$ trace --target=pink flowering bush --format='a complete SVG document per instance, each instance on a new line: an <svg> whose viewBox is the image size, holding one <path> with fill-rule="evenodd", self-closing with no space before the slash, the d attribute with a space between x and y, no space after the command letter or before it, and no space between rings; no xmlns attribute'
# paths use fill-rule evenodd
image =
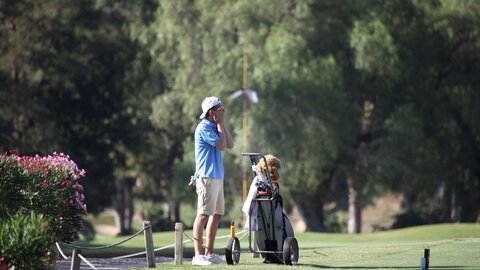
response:
<svg viewBox="0 0 480 270"><path fill-rule="evenodd" d="M41 214L48 220L48 227L58 241L70 242L78 238L78 234L82 223L82 216L88 214L84 202L83 187L78 181L85 176L85 171L78 168L68 155L61 153L54 153L48 156L20 156L13 152L0 155L0 218L20 212L33 212Z"/></svg>

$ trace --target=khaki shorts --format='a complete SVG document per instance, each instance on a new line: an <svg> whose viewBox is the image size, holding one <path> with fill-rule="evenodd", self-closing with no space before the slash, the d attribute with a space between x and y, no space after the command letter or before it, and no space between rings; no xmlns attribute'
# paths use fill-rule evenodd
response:
<svg viewBox="0 0 480 270"><path fill-rule="evenodd" d="M201 178L196 180L196 190L198 197L197 214L208 215L224 215L224 187L223 189L224 181L216 179L209 178Z"/></svg>

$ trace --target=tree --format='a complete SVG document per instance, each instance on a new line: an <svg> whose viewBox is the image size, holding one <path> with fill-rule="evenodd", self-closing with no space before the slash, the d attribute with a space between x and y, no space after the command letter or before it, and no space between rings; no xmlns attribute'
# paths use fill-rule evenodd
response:
<svg viewBox="0 0 480 270"><path fill-rule="evenodd" d="M163 1L33 1L1 1L0 58L0 122L2 147L19 149L23 153L45 153L60 149L71 154L87 172L87 177L98 181L87 181L87 201L95 213L112 202L102 192L128 182L142 183L134 195L139 198L169 205L169 223L179 220L179 203L193 202L184 187L193 169L193 131L198 119L201 100L208 95L218 95L225 104L237 147L234 151L225 154L227 207L233 207L240 197L241 145L241 106L226 98L241 86L243 54L247 54L249 61L249 87L257 91L260 102L248 115L249 150L275 154L283 161L282 190L287 208L298 207L310 230L326 230L325 218L333 212L323 210L324 203L335 203L334 211L351 209L351 232L360 232L361 210L376 196L386 191L404 193L405 215L398 218L398 226L406 216L415 216L418 222L473 221L479 217L480 157L478 146L478 60L479 3L471 1L444 2L430 1L356 1L347 3L329 0L321 1Z"/></svg>
<svg viewBox="0 0 480 270"><path fill-rule="evenodd" d="M199 110L198 102L207 94L226 96L239 87L242 53L247 53L253 67L251 71L254 86L264 98L264 109L260 106L257 114L253 115L257 123L268 122L265 132L259 123L252 127L260 137L270 131L280 134L289 135L293 138L292 143L305 138L288 114L292 113L290 101L297 100L298 109L306 109L304 121L312 123L311 135L318 131L318 120L311 117L316 113L314 99L303 106L300 101L307 100L317 87L321 87L318 96L325 94L333 98L339 98L342 94L333 88L342 84L334 58L328 55L319 59L307 60L311 53L306 46L305 36L312 35L312 29L303 27L299 22L307 24L313 15L309 13L308 4L297 5L282 1L275 6L268 3L240 1L235 3L219 3L177 1L161 3L150 31L143 35L145 43L152 47L152 58L165 72L167 81L166 90L161 100L176 97L183 106L182 114L171 115L171 107L159 105L152 118L175 117L174 123L182 119L190 123L184 128L177 129L176 137L185 139L193 130ZM290 130L280 131L278 125L260 117L268 109L278 113L279 122L292 125ZM265 145L278 147L278 152L290 156L291 148L281 145L284 141L277 140L272 143L267 141ZM238 111L232 103L232 123L236 123L240 119ZM312 185L317 186L315 177L321 172L311 174L308 180ZM310 209L320 209L309 204L302 207L306 211ZM257 147L265 141L261 138L254 138L259 142L251 147ZM270 106L276 106L280 111L287 104L288 111L280 112ZM316 210L309 214L311 222L316 218ZM298 99L295 90L305 88ZM240 182L236 181L230 188L237 190ZM311 169L317 158L305 166ZM304 195L305 188L298 192L297 198ZM325 71L325 76L321 78L316 77L321 71ZM304 170L297 171L303 180ZM164 119L162 124L157 124L157 128L167 123ZM316 192L311 192L309 196L316 196ZM320 184L315 190L322 189ZM321 107L321 112L328 110ZM183 156L178 151L178 158ZM313 144L304 147L309 149ZM238 175L233 172L227 175ZM314 224L313 228L321 227ZM320 79L327 79L325 83Z"/></svg>
<svg viewBox="0 0 480 270"><path fill-rule="evenodd" d="M448 3L426 2L422 3L406 2L391 2L374 9L373 15L378 18L392 38L385 38L381 44L392 48L383 50L375 47L374 43L369 45L370 56L383 52L388 55L380 58L390 60L389 68L381 67L381 73L368 63L372 58L362 54L365 48L360 44L368 44L368 34L360 34L358 39L351 39L356 48L356 68L364 75L374 74L378 76L387 71L394 75L388 80L392 90L402 94L394 93L382 96L389 108L382 120L389 132L389 142L383 148L393 150L389 154L383 153L384 160L389 160L391 172L390 179L403 182L400 188L407 197L407 212L421 213L423 222L438 222L466 220L475 220L478 212L467 210L470 214L460 217L459 210L464 207L468 209L472 202L478 200L477 196L471 194L463 187L464 183L474 190L478 188L478 180L473 180L470 173L474 172L478 166L476 156L473 122L466 124L465 119L473 115L472 104L465 100L476 100L476 94L469 90L479 85L476 79L472 80L472 71L477 70L479 66L471 64L479 57L471 50L475 45L475 38L470 38L478 22L477 17L472 15L479 5L466 1L453 6ZM457 191L467 196L468 203L459 202ZM387 165L380 159L377 164ZM443 201L444 205L437 203L437 200ZM462 154L457 155L458 148ZM388 57L389 51L394 54ZM469 176L465 177L465 171Z"/></svg>
<svg viewBox="0 0 480 270"><path fill-rule="evenodd" d="M133 93L134 85L124 81L130 63L135 60L135 48L126 34L121 31L121 17L101 7L96 8L93 1L69 1L65 2L51 1L4 1L2 5L2 39L1 46L6 49L2 61L1 74L7 81L3 83L2 98L2 137L6 143L1 146L5 149L17 149L22 153L50 153L56 151L68 153L87 171L86 192L90 212L96 213L111 204L112 198L104 195L106 190L114 190L114 171L116 166L123 166L124 153L129 143L134 141L130 133L123 131L133 129L126 98Z"/></svg>

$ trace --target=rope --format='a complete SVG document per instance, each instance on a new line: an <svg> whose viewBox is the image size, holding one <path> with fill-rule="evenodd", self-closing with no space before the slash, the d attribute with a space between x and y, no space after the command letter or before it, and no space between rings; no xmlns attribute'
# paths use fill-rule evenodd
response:
<svg viewBox="0 0 480 270"><path fill-rule="evenodd" d="M196 240L190 237L190 236L185 233L185 231L183 231L183 234L189 239L191 239L189 240L194 242Z"/></svg>
<svg viewBox="0 0 480 270"><path fill-rule="evenodd" d="M239 240L239 241L248 235L248 231L246 230L243 231L237 234L237 236L243 234L244 234ZM184 232L183 233L186 237L190 239L189 241L184 241L185 244L185 242L196 241L196 240L192 238ZM228 235L224 235L226 236L221 236L214 238L217 239L228 238L232 236ZM204 237L203 235L202 239L206 239L205 235ZM203 248L206 248L206 246L202 245ZM220 248L226 248L226 246L224 246Z"/></svg>
<svg viewBox="0 0 480 270"><path fill-rule="evenodd" d="M220 239L232 237L229 235L223 235L225 236L221 236L214 238L216 239ZM196 241L196 240L185 233L185 232L184 230L183 234L192 241ZM246 230L243 231L237 234L238 235L245 233L246 234L242 236L242 239L247 235L248 231ZM206 236L203 236L202 239L206 239Z"/></svg>
<svg viewBox="0 0 480 270"><path fill-rule="evenodd" d="M220 239L232 237L230 235L226 235L224 236L217 237L214 239ZM237 234L239 235L243 233L246 233L248 231L244 231L239 233Z"/></svg>
<svg viewBox="0 0 480 270"><path fill-rule="evenodd" d="M65 259L69 259L68 258L63 252L61 249L61 247L60 247L58 242L55 243L57 249L62 257Z"/></svg>
<svg viewBox="0 0 480 270"><path fill-rule="evenodd" d="M136 253L127 255L125 255L111 258L114 259L122 259L126 258L133 257L141 255L146 254L146 251ZM154 249L154 253L155 252L169 248L173 247L177 244L172 244L163 247ZM191 241L192 240L186 240L181 243L184 244Z"/></svg>
<svg viewBox="0 0 480 270"><path fill-rule="evenodd" d="M240 241L247 236L248 236L248 231L245 230L244 232L246 233L241 237L239 238L239 242ZM239 234L241 234L240 232Z"/></svg>
<svg viewBox="0 0 480 270"><path fill-rule="evenodd" d="M248 235L248 231L245 230L245 231L239 233L235 236L238 236L243 233L246 233L241 237L240 237L238 241L240 241L245 237ZM224 249L225 247L226 249L226 244L225 246L220 247ZM227 236L230 237L230 235ZM224 238L226 237L221 237Z"/></svg>
<svg viewBox="0 0 480 270"><path fill-rule="evenodd" d="M108 245L97 247L83 247L65 243L61 242L60 244L66 247L77 249L88 250L97 250L109 248L117 246L126 242L132 239L141 233L147 228L149 228L149 226L148 226L146 227L145 227L136 233L129 237L115 244Z"/></svg>
<svg viewBox="0 0 480 270"><path fill-rule="evenodd" d="M138 232L128 238L123 240L118 243L99 247L82 247L61 242L60 241L60 245L72 248L88 250L95 250L104 249L117 246L133 238L145 230L148 226ZM146 254L146 251L120 256L111 258L113 259L122 259L139 256L140 255ZM172 244L166 246L154 249L154 252L160 251L168 248L175 247L176 244ZM182 241L182 245L195 240L183 231L183 233L189 240ZM246 237L249 231L245 230L236 235L244 235L239 238L239 241ZM55 243L61 255L65 259L69 259L64 254L61 249L58 242ZM88 264L88 265L94 269L97 269L84 258L80 255L78 256ZM225 235L214 238L217 239L227 238L231 235ZM201 238L206 239L206 237L204 236Z"/></svg>
<svg viewBox="0 0 480 270"><path fill-rule="evenodd" d="M79 256L86 264L92 268L92 269L97 270L97 268L86 259L80 254L78 254L78 258Z"/></svg>
<svg viewBox="0 0 480 270"><path fill-rule="evenodd" d="M141 255L146 254L146 251L142 251L144 252L141 252L125 255L111 258L115 260L119 259L123 259L127 258L134 257Z"/></svg>
<svg viewBox="0 0 480 270"><path fill-rule="evenodd" d="M158 251L173 247L175 247L176 244L170 244L172 245L165 246L160 248L154 249L154 251ZM189 242L192 240L186 240L181 243L184 244Z"/></svg>

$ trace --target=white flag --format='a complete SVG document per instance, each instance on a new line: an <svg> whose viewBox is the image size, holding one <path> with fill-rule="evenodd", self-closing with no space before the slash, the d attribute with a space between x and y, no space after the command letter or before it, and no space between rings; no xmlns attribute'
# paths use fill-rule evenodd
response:
<svg viewBox="0 0 480 270"><path fill-rule="evenodd" d="M254 90L248 89L245 90L247 96L250 100L250 101L254 103L258 103L258 98L257 94ZM231 99L234 99L242 95L243 94L243 90L241 89L236 91L228 97Z"/></svg>

